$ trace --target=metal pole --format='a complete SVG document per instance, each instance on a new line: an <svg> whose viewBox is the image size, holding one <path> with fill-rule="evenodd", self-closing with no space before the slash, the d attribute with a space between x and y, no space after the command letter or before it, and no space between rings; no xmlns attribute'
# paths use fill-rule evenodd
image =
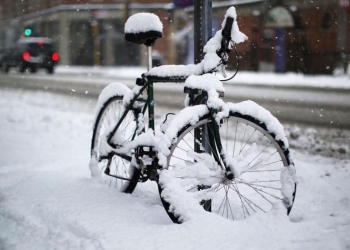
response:
<svg viewBox="0 0 350 250"><path fill-rule="evenodd" d="M212 0L195 0L194 3L194 53L195 63L199 62L204 58L203 48L206 43L212 36Z"/></svg>
<svg viewBox="0 0 350 250"><path fill-rule="evenodd" d="M195 0L194 3L194 53L195 63L199 63L204 57L203 48L206 43L212 36L212 17L211 13L212 11L212 0ZM195 129L195 134L194 149L196 153L201 151L200 145L198 145L197 141L201 141L202 146L206 149L206 152L211 153L209 142L208 127L204 126L200 130L200 128Z"/></svg>
<svg viewBox="0 0 350 250"><path fill-rule="evenodd" d="M152 46L147 46L147 70L150 71L152 67Z"/></svg>

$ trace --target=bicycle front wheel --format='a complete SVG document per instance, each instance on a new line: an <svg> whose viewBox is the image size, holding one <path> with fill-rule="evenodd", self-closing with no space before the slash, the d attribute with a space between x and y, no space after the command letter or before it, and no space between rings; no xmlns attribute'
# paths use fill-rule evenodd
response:
<svg viewBox="0 0 350 250"><path fill-rule="evenodd" d="M101 109L98 112L97 118L94 125L91 146L91 153L92 161L93 175L99 175L106 184L119 190L126 193L132 193L136 186L140 175L140 170L133 166L130 161L115 154L109 147L107 140L108 135L121 118L124 111L122 96L114 96L105 102ZM137 122L136 120L135 113L130 109L122 121L116 133L118 142L121 146L122 145L134 139L136 135Z"/></svg>
<svg viewBox="0 0 350 250"><path fill-rule="evenodd" d="M253 117L232 112L228 118L223 119L219 131L221 146L213 139L216 135L212 128L215 122L210 118L203 117L194 125L188 125L179 130L177 140L170 148L170 153L167 159L167 170L177 172L174 176L186 192L194 192L193 197L197 197L198 201L206 211L214 212L221 216L231 220L238 220L246 218L258 211L267 212L272 209L274 203L284 201L288 214L293 204L296 187L293 183L293 198L283 196L281 172L291 165L289 151L282 141L278 140L275 135L267 130L265 124ZM187 216L180 213L184 209L178 209L175 201L162 193L166 187L166 183L160 181L159 190L164 207L174 223L181 223ZM230 160L238 171L233 179L227 178L221 169L225 168L220 154L223 150L225 154L225 158ZM207 139L198 140L196 134L208 134Z"/></svg>

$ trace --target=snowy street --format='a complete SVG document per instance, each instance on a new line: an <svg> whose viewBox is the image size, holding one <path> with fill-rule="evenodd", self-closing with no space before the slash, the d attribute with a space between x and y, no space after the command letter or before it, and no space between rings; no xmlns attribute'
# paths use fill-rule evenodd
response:
<svg viewBox="0 0 350 250"><path fill-rule="evenodd" d="M283 122L308 124L332 128L341 128L345 129L350 127L350 112L348 108L350 104L350 82L348 76L328 76L324 75L314 76L293 73L279 74L263 72L245 72L241 71L234 79L225 84L225 92L224 101L229 102L238 102L246 100L252 100L265 107ZM145 72L145 67L69 67L59 66L55 75L48 75L43 70L37 74L26 73L22 75L13 70L8 75L2 74L0 78L0 86L41 90L45 90L73 95L96 98L104 86L112 82L121 82L131 88L135 87L135 79ZM182 107L184 97L183 84L175 83L156 83L154 88L156 104L172 107ZM229 71L229 75L234 74Z"/></svg>
<svg viewBox="0 0 350 250"><path fill-rule="evenodd" d="M165 212L160 200L155 183L149 182L138 185L132 195L119 193L115 190L90 178L89 164L90 142L96 100L52 93L48 92L0 88L0 232L0 249L34 249L38 250L59 249L229 249L350 249L350 167L349 130L329 130L285 124L286 133L290 140L298 176L298 188L295 204L289 218L285 214L285 209L277 203L270 213L258 213L248 219L239 221L230 221L210 213L206 213L181 225L173 224ZM157 121L161 122L168 110L160 110Z"/></svg>

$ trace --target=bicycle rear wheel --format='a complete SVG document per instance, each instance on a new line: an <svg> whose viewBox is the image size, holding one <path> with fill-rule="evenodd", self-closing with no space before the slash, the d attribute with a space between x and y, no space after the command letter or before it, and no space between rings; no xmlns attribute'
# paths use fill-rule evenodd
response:
<svg viewBox="0 0 350 250"><path fill-rule="evenodd" d="M93 129L93 134L91 144L91 154L92 160L90 164L91 174L100 176L105 183L110 186L116 188L122 192L128 193L132 193L136 186L140 175L140 170L132 165L130 161L117 155L112 151L107 142L107 137L108 135L120 119L124 111L122 96L115 96L107 100L99 111ZM118 138L112 138L112 142L117 140L119 145L122 145L134 139L136 135L137 124L135 114L131 109L121 123L116 133ZM129 152L131 157L133 152ZM112 176L118 176L118 179Z"/></svg>
<svg viewBox="0 0 350 250"><path fill-rule="evenodd" d="M292 190L286 195L282 172L287 171L294 175L288 148L272 133L267 130L265 124L253 117L232 112L228 118L223 119L220 127L221 149L213 141L215 134L212 129L214 121L208 117L204 117L194 125L188 125L179 130L176 142L171 145L166 168L168 178L170 171L174 172L173 176L180 184L184 190L197 200L197 204L201 204L206 211L214 212L227 219L238 220L246 218L258 211L267 212L272 209L274 203L283 201L289 214L294 201L296 185L292 182ZM179 202L170 194L176 191L171 189L167 184L168 179L163 178L161 172L159 190L164 207L173 222L179 223L190 218L181 212L192 210L179 208L185 202ZM225 151L225 156L239 171L232 180L228 179L222 171L223 161L219 159L221 150ZM203 134L206 130L209 138L202 141L195 140L195 133ZM196 147L201 149L198 153L194 152ZM163 191L168 188L167 192Z"/></svg>

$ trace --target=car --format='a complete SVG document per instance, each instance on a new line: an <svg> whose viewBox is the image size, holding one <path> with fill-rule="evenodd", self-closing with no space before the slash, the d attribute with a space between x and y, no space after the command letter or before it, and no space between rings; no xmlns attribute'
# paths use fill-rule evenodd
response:
<svg viewBox="0 0 350 250"><path fill-rule="evenodd" d="M6 49L2 48L0 48L0 69L2 67L2 63L4 58L7 51Z"/></svg>
<svg viewBox="0 0 350 250"><path fill-rule="evenodd" d="M59 60L59 53L55 51L52 40L48 38L40 37L29 37L18 40L15 46L11 48L9 48L4 52L1 64L3 72L8 73L11 67L16 67L20 73L24 73L28 68L31 73L35 73L40 68L46 69L49 74L55 73L54 72L55 67Z"/></svg>

